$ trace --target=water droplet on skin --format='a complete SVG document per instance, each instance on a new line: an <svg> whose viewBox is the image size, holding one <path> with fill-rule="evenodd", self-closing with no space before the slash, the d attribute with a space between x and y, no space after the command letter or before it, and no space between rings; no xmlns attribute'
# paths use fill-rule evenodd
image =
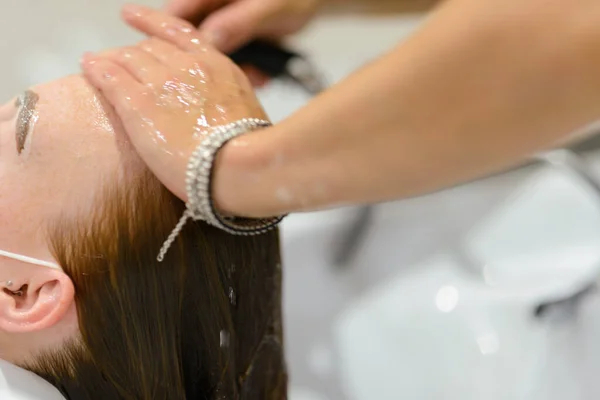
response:
<svg viewBox="0 0 600 400"><path fill-rule="evenodd" d="M196 74L200 79L199 83L206 84L206 80L207 78L206 74L198 64L195 64L194 66L194 70Z"/></svg>
<svg viewBox="0 0 600 400"><path fill-rule="evenodd" d="M188 138L200 139L208 133L214 127L232 122L234 117L239 115L240 106L246 105L244 99L239 97L239 85L231 80L215 79L207 75L200 64L196 63L182 68L178 68L176 72L178 77L156 85L149 85L143 89L142 95L146 97L139 104L139 108L136 113L140 116L140 126L147 135L151 145L155 146L156 151L167 156L182 159L189 157L189 152L182 149L180 142L188 144L186 140L182 141L173 132L174 128L178 130ZM138 103L135 99L131 100L130 108L135 108ZM162 28L180 28L175 24L167 25ZM236 304L235 293L230 297L231 303ZM154 107L148 108L144 105L151 101ZM194 38L197 43L201 44L199 38ZM174 158L165 158L162 163Z"/></svg>
<svg viewBox="0 0 600 400"><path fill-rule="evenodd" d="M194 69L195 68L191 68L189 69L185 69L182 71L187 72L192 76L195 77L203 77L204 73L198 68ZM203 83L202 81L199 82Z"/></svg>
<svg viewBox="0 0 600 400"><path fill-rule="evenodd" d="M207 127L208 129L210 126L206 118L206 115L201 115L197 120L197 124L198 132L205 132Z"/></svg>
<svg viewBox="0 0 600 400"><path fill-rule="evenodd" d="M193 30L189 26L185 25L174 24L166 22L160 23L160 27L167 32L167 33L172 32L175 34L179 32L186 34L190 34Z"/></svg>
<svg viewBox="0 0 600 400"><path fill-rule="evenodd" d="M199 108L198 112L204 114L203 106L206 101L205 97L197 88L192 85L181 82L177 80L171 80L164 84L158 97L159 101L158 106L173 106L179 104L185 111L189 111L192 106L196 106Z"/></svg>
<svg viewBox="0 0 600 400"><path fill-rule="evenodd" d="M143 123L144 124L149 127L153 127L154 125L154 123L152 119L144 117L142 117L141 120Z"/></svg>

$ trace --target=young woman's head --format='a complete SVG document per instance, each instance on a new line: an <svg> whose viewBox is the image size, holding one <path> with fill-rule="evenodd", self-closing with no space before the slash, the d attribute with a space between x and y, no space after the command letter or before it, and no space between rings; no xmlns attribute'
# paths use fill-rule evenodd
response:
<svg viewBox="0 0 600 400"><path fill-rule="evenodd" d="M34 88L0 108L0 249L59 264L60 270L0 257L0 358L31 369L58 387L70 399L244 399L285 398L286 379L281 332L279 246L276 232L252 238L230 236L201 223L188 223L162 263L155 261L158 251L183 211L183 203L170 194L150 175L129 145L117 120L103 101L80 77L71 77Z"/></svg>

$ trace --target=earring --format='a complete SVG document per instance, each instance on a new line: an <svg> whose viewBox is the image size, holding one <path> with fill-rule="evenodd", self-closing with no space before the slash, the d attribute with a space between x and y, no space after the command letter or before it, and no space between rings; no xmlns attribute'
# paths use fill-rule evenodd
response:
<svg viewBox="0 0 600 400"><path fill-rule="evenodd" d="M13 295L20 297L23 296L24 291L22 287L21 289L20 289L16 291L12 291L8 289L5 289ZM14 283L10 280L9 280L5 282L5 285L7 288L12 286L13 284Z"/></svg>

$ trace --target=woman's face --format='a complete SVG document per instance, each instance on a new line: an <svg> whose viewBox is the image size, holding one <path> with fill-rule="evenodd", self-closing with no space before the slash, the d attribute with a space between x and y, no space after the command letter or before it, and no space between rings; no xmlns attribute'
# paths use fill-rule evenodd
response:
<svg viewBox="0 0 600 400"><path fill-rule="evenodd" d="M99 94L92 89L82 77L73 76L32 88L0 106L0 250L56 263L49 246L48 230L58 222L72 218L79 220L91 214L99 191L108 183L123 185L119 180L135 165L137 172L142 164L129 145L118 120ZM74 287L70 278L60 270L30 264L0 255L0 358L17 363L29 355L57 345L76 334L79 326L74 299Z"/></svg>
<svg viewBox="0 0 600 400"><path fill-rule="evenodd" d="M98 94L80 76L73 76L35 87L16 97L0 107L0 249L48 261L53 261L47 245L45 228L47 224L58 219L89 212L93 197L105 181L115 180L123 174L125 163L134 159L117 120ZM0 257L0 281L11 278L3 276L2 267L11 261Z"/></svg>

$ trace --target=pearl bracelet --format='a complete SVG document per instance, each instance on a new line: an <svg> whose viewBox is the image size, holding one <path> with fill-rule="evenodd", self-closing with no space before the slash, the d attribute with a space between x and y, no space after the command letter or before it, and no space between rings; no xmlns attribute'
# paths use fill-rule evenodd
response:
<svg viewBox="0 0 600 400"><path fill-rule="evenodd" d="M285 216L257 219L224 216L216 211L211 195L213 164L217 153L227 142L240 135L271 126L268 121L251 118L247 118L225 125L212 128L193 153L189 159L186 176L186 190L188 198L187 208L184 214L161 248L157 260L161 263L168 250L183 228L188 219L201 220L233 235L243 235L247 236L263 234L275 228Z"/></svg>

